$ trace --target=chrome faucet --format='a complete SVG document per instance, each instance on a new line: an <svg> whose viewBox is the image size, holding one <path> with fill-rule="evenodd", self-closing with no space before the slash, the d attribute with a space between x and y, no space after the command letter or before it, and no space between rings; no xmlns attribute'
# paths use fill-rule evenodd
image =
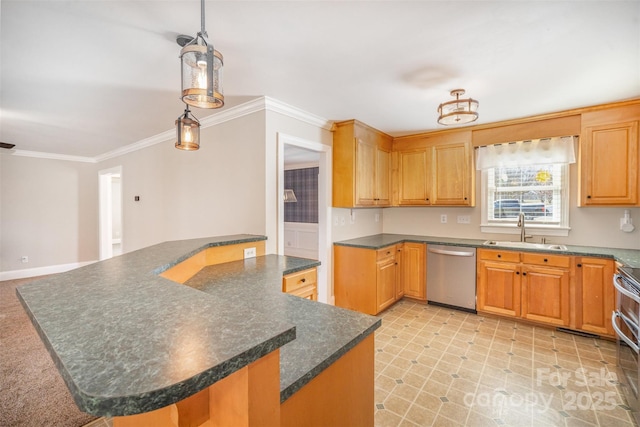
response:
<svg viewBox="0 0 640 427"><path fill-rule="evenodd" d="M526 239L532 237L531 235L526 235L525 228L525 213L521 212L518 217L517 227L521 228L520 238L520 242L526 242Z"/></svg>

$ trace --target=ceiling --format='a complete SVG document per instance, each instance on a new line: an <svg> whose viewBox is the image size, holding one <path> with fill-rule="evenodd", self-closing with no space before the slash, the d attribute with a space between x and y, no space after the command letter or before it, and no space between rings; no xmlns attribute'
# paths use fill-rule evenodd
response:
<svg viewBox="0 0 640 427"><path fill-rule="evenodd" d="M436 109L441 102L450 100L449 90L460 87L479 102L479 124L640 97L640 1L218 1L206 0L206 27L210 39L225 58L224 77L225 109L264 95L330 120L358 119L391 135L409 134L438 128ZM176 118L181 114L178 34L194 35L200 28L200 2L191 0L169 1L49 1L1 0L0 5L0 114L0 141L16 144L17 149L70 155L94 157L172 129ZM222 110L193 110L200 119Z"/></svg>

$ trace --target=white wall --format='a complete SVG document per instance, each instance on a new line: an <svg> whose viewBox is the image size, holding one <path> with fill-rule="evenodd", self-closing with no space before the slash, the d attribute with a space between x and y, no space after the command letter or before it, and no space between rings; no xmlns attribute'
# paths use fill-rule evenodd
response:
<svg viewBox="0 0 640 427"><path fill-rule="evenodd" d="M53 265L68 264L95 260L98 256L97 210L98 202L97 190L98 182L96 164L15 156L8 153L1 153L0 158L0 176L1 214L0 271L8 271L39 268ZM23 264L19 258L27 255L30 261Z"/></svg>
<svg viewBox="0 0 640 427"><path fill-rule="evenodd" d="M332 208L332 215L333 220L332 229L333 242L377 234L383 233L383 225L384 215L388 208L358 208L354 209ZM376 222L376 214L379 218Z"/></svg>

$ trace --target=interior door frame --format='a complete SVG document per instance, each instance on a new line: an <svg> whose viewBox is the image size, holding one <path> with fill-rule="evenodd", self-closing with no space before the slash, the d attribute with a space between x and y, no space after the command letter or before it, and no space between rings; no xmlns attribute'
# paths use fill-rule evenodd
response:
<svg viewBox="0 0 640 427"><path fill-rule="evenodd" d="M119 175L121 184L123 183L122 174L122 165L98 171L99 189L99 259L102 260L113 257L113 239L112 235L113 227L113 207L112 184L112 178ZM121 234L121 246L124 241L124 236ZM120 193L122 198L122 190Z"/></svg>
<svg viewBox="0 0 640 427"><path fill-rule="evenodd" d="M317 152L319 157L318 202L319 209L318 214L318 257L321 265L318 269L318 300L333 305L335 301L332 290L332 240L331 231L332 179L332 147L318 142L308 140L278 132L277 137L277 163L278 173L277 188L278 200L277 204L278 234L277 253L284 256L284 201L282 196L284 192L284 153L285 145L291 145Z"/></svg>

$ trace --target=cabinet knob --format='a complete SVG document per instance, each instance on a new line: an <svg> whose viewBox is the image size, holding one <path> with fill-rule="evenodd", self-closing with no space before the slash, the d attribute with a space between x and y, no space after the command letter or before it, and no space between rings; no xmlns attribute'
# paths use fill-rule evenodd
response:
<svg viewBox="0 0 640 427"><path fill-rule="evenodd" d="M396 265L398 265L397 261L395 264Z"/></svg>
<svg viewBox="0 0 640 427"><path fill-rule="evenodd" d="M467 200L467 197L464 197L464 200Z"/></svg>
<svg viewBox="0 0 640 427"><path fill-rule="evenodd" d="M429 198L424 199L427 201L429 201Z"/></svg>
<svg viewBox="0 0 640 427"><path fill-rule="evenodd" d="M519 275L520 273L521 272L516 272L516 275Z"/></svg>
<svg viewBox="0 0 640 427"><path fill-rule="evenodd" d="M501 254L498 254L497 257L500 258L501 258Z"/></svg>
<svg viewBox="0 0 640 427"><path fill-rule="evenodd" d="M543 261L545 262L548 262L548 259L546 258L545 257Z"/></svg>
<svg viewBox="0 0 640 427"><path fill-rule="evenodd" d="M590 199L591 197L591 195L587 195L587 199Z"/></svg>
<svg viewBox="0 0 640 427"><path fill-rule="evenodd" d="M579 263L578 262L577 267L582 267L582 265L583 264Z"/></svg>
<svg viewBox="0 0 640 427"><path fill-rule="evenodd" d="M528 273L524 272L522 274L523 276L527 276L525 275Z"/></svg>
<svg viewBox="0 0 640 427"><path fill-rule="evenodd" d="M299 281L302 283L306 282L306 278L303 278Z"/></svg>
<svg viewBox="0 0 640 427"><path fill-rule="evenodd" d="M387 251L387 255L390 255L391 252L389 251Z"/></svg>

